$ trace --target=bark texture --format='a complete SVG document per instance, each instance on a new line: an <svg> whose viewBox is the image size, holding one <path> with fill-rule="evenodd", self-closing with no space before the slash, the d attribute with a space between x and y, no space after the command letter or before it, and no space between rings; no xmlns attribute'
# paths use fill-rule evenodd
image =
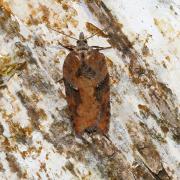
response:
<svg viewBox="0 0 180 180"><path fill-rule="evenodd" d="M120 0L81 0L51 0L47 1L41 0L18 1L12 0L0 0L0 161L0 179L54 179L77 179L148 180L176 180L180 179L180 118L179 114L180 100L179 81L180 83L180 32L180 6L177 1L143 0L130 1ZM98 34L90 39L88 44L96 46L112 46L112 49L103 51L108 66L110 77L111 116L108 136L84 134L82 138L77 137L74 132L66 101L64 85L62 81L64 60L68 53L60 44L71 45L76 45L74 40L52 30L47 27L51 27L76 38L82 30L87 37L96 32Z"/></svg>

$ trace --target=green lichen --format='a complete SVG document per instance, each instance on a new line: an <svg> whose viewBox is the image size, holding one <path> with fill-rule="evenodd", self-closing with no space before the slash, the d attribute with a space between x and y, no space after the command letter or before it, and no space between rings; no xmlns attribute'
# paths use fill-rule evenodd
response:
<svg viewBox="0 0 180 180"><path fill-rule="evenodd" d="M26 64L26 62L23 62L19 63L15 62L15 58L10 57L12 56L6 55L0 55L0 86L1 86L6 83L3 81L6 79L10 79L15 73L22 70Z"/></svg>

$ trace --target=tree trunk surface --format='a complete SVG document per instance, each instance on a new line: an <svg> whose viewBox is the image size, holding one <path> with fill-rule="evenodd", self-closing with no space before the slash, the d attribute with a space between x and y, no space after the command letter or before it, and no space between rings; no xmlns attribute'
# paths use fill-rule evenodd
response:
<svg viewBox="0 0 180 180"><path fill-rule="evenodd" d="M123 0L38 0L20 1L10 0L0 0L0 179L5 180L27 179L74 180L78 179L91 180L97 179L101 180L176 180L180 179L180 89L180 4L178 0L155 0L151 1L133 0L129 1ZM76 45L76 41L61 33L67 34L72 37L78 38L82 30L87 38L96 32L98 34L88 40L89 46L113 47L101 52L105 55L110 77L111 114L108 134L106 136L99 134L89 134L85 133L80 137L75 134L66 101L64 85L62 80L63 74L63 62L69 52L60 45ZM59 33L51 29L61 31Z"/></svg>

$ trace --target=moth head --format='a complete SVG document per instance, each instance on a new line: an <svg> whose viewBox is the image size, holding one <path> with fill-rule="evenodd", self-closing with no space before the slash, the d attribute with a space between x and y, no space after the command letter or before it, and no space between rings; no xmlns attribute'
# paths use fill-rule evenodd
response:
<svg viewBox="0 0 180 180"><path fill-rule="evenodd" d="M87 50L88 48L87 39L85 37L83 32L82 31L79 35L79 40L77 40L77 48L80 50Z"/></svg>
<svg viewBox="0 0 180 180"><path fill-rule="evenodd" d="M80 32L79 36L79 40L84 40L85 39L84 34L83 32Z"/></svg>

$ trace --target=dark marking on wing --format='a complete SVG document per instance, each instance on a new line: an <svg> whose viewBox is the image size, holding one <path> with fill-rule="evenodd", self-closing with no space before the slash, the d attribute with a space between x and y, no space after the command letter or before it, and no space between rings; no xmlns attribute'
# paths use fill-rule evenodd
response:
<svg viewBox="0 0 180 180"><path fill-rule="evenodd" d="M89 79L91 79L95 77L96 73L93 69L84 62L83 62L79 69L78 70L76 75L79 77L79 76L83 76Z"/></svg>
<svg viewBox="0 0 180 180"><path fill-rule="evenodd" d="M110 88L109 87L109 74L107 74L103 81L102 81L98 84L96 88L95 95L98 101L101 102L102 101L102 97L104 94L104 92L108 92Z"/></svg>
<svg viewBox="0 0 180 180"><path fill-rule="evenodd" d="M64 80L65 88L66 96L69 108L69 111L70 109L72 115L74 116L76 113L77 106L81 103L80 95L78 89L75 89L65 78Z"/></svg>

